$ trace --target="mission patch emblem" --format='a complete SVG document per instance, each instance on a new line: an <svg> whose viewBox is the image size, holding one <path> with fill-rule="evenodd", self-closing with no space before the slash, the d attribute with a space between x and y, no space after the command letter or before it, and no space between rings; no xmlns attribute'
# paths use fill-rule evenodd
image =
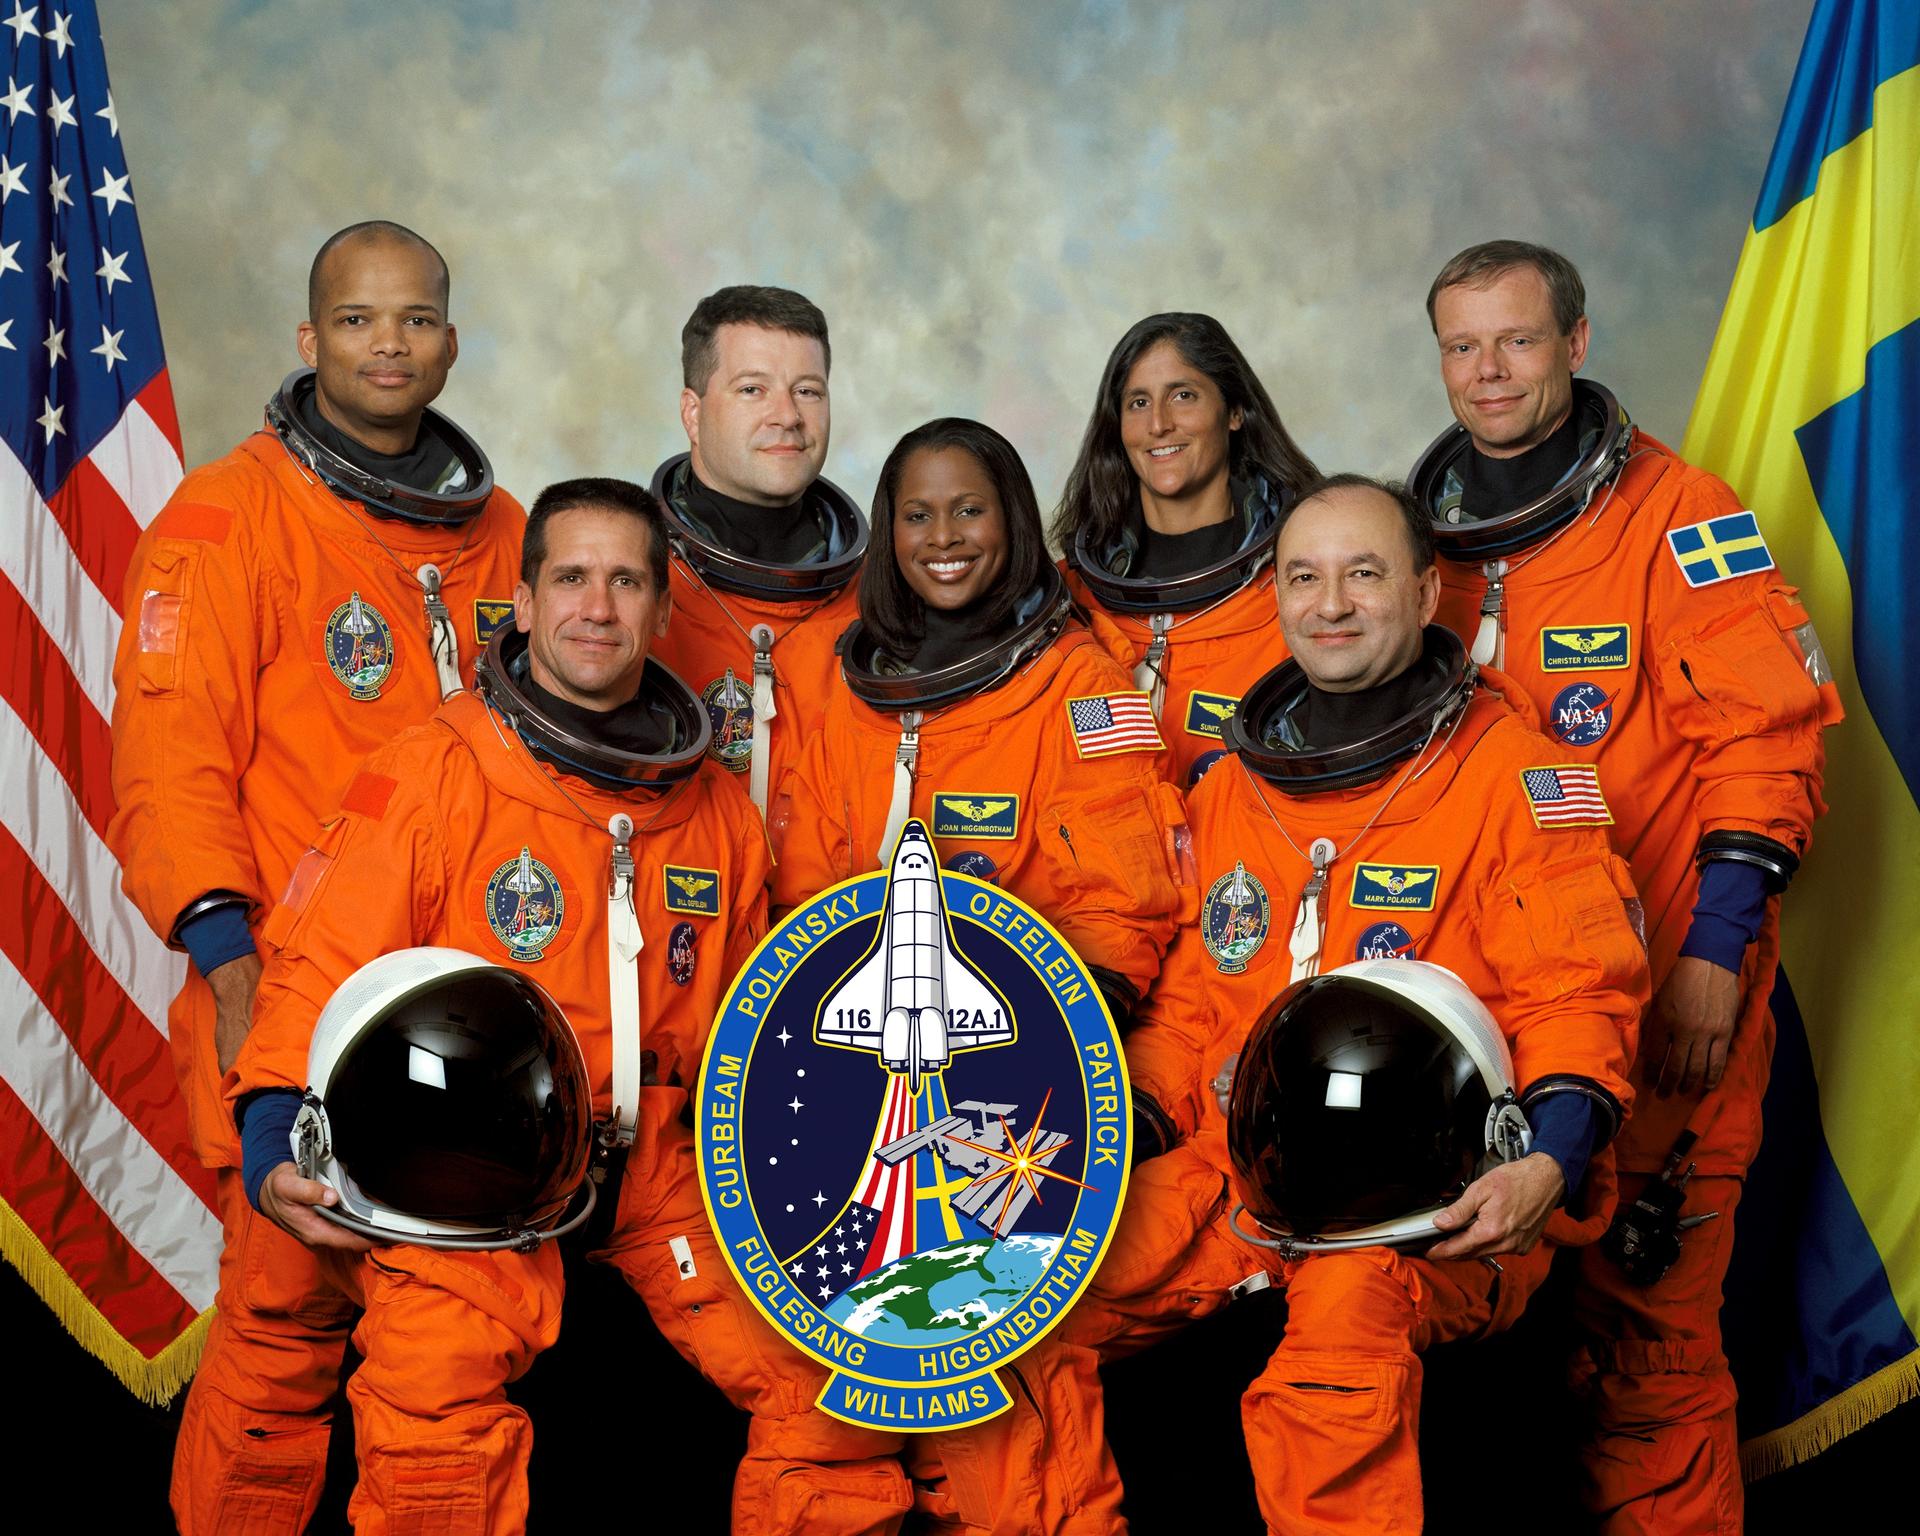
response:
<svg viewBox="0 0 1920 1536"><path fill-rule="evenodd" d="M770 1324L831 1372L817 1406L846 1421L898 1431L935 1431L984 1421L1012 1405L995 1369L1039 1343L1081 1295L1097 1269L1121 1210L1131 1156L1130 1097L1118 1034L1090 973L1050 924L1010 894L938 865L928 826L916 818L901 833L890 868L824 890L770 932L740 972L718 1015L698 1081L696 1134L702 1190L720 1247L746 1294Z"/></svg>

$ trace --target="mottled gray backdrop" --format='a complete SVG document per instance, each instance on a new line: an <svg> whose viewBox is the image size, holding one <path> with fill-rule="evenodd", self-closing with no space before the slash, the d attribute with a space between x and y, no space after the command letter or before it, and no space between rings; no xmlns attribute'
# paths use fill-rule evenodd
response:
<svg viewBox="0 0 1920 1536"><path fill-rule="evenodd" d="M936 413L976 415L1004 431L1025 454L1045 504L1058 497L1106 352L1129 323L1159 308L1210 310L1240 339L1297 437L1324 467L1402 472L1446 417L1422 301L1433 271L1461 245L1504 234L1560 247L1585 271L1595 338L1589 366L1655 434L1677 444L1736 261L1810 7L1806 0L1224 3L1130 0L844 3L688 0L643 5L523 0L101 0L105 41L191 464L218 455L253 426L292 353L312 250L335 227L376 215L416 226L450 257L462 353L442 405L487 446L503 483L527 500L547 480L590 471L642 476L679 446L677 330L699 295L739 280L796 286L824 306L833 328L835 439L826 472L865 501L880 459L898 434Z"/></svg>

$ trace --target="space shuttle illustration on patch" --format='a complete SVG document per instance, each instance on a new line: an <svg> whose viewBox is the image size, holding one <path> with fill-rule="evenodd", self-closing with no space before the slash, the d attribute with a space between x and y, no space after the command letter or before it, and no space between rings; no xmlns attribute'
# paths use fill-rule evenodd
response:
<svg viewBox="0 0 1920 1536"><path fill-rule="evenodd" d="M878 933L872 948L825 996L816 1016L815 1037L819 1042L876 1052L889 1073L907 1075L910 1091L917 1094L923 1077L943 1069L956 1051L1002 1044L1015 1038L1012 1009L991 982L955 948L941 884L941 873L925 824L916 819L908 823L896 844Z"/></svg>

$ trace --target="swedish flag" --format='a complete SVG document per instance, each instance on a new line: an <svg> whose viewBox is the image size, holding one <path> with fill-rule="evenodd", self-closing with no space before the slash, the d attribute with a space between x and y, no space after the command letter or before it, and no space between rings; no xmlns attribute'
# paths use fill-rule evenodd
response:
<svg viewBox="0 0 1920 1536"><path fill-rule="evenodd" d="M1813 854L1785 903L1784 964L1772 1004L1780 1032L1762 1147L1741 1210L1724 1330L1742 1394L1743 1453L1750 1478L1803 1459L1920 1391L1920 1149L1911 1132L1920 1043L1911 952L1920 924L1920 650L1910 642L1920 620L1920 220L1920 7L1909 0L1821 0L1816 6L1685 444L1685 458L1723 476L1758 513L1755 527L1799 581L1826 643L1848 718L1828 739L1827 801ZM1687 568L1717 575L1701 544Z"/></svg>
<svg viewBox="0 0 1920 1536"><path fill-rule="evenodd" d="M1773 560L1753 512L1744 511L1671 530L1666 537L1688 585L1698 587L1772 568Z"/></svg>

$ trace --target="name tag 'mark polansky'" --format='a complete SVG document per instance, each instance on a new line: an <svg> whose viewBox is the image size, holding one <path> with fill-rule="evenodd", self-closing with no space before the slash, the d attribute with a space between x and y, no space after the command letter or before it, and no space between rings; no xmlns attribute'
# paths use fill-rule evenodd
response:
<svg viewBox="0 0 1920 1536"><path fill-rule="evenodd" d="M1001 889L940 868L927 824L914 819L901 834L889 868L825 890L770 932L736 979L716 1021L700 1076L696 1127L703 1194L722 1250L748 1297L771 1324L831 1372L817 1405L845 1421L910 1432L980 1423L1012 1405L995 1369L1037 1344L1077 1300L1097 1269L1121 1209L1130 1159L1130 1099L1118 1034L1088 970L1044 918Z"/></svg>

